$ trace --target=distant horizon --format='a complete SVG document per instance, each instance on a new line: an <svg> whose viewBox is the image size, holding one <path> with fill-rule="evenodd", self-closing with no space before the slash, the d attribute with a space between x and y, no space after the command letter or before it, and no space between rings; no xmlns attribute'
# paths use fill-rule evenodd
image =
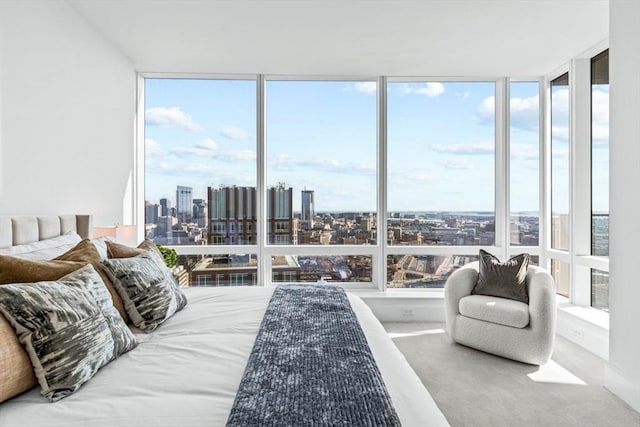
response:
<svg viewBox="0 0 640 427"><path fill-rule="evenodd" d="M376 185L377 143L376 81L267 81L265 146L258 150L256 84L253 80L177 79L145 79L145 196L151 199L168 198L175 206L175 189L177 184L192 187L195 198L206 198L206 188L224 185L257 187L258 152L262 150L265 160L265 184L270 187L282 182L295 189L293 204L300 207L300 191L305 188L315 191L315 205L327 212L370 211L375 211L379 189ZM495 81L460 82L423 82L418 83L388 82L386 175L388 211L417 212L489 212L495 204L496 155L495 114L496 110ZM510 111L510 201L516 212L539 212L539 83L534 82L511 82L509 103ZM567 174L568 152L565 148L568 122L556 120L553 157L554 172ZM558 183L554 189L554 210L568 211L568 189ZM605 213L608 209L607 199L600 196L604 180L594 179L593 206ZM560 103L568 97L568 91L563 88L554 93L553 101ZM597 90L599 105L608 99L608 93ZM604 146L599 139L593 150L599 150ZM606 170L598 163L595 174ZM594 161L605 158L594 154ZM598 138L607 137L598 130Z"/></svg>

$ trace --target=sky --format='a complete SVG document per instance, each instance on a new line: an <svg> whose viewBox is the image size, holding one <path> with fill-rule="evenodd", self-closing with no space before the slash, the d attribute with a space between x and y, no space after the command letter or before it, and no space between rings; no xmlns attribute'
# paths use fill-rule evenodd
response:
<svg viewBox="0 0 640 427"><path fill-rule="evenodd" d="M495 86L493 82L445 82L401 83L391 82L388 86L388 211L492 211L494 204ZM294 210L300 211L300 190L314 190L316 211L376 211L376 82L315 81L268 81L266 89L266 163L267 185L272 186L282 182L294 188ZM249 80L145 79L145 199L153 203L164 197L175 203L176 185L192 186L194 198L206 198L207 186L235 185L256 186L256 82ZM511 84L511 189L512 211L538 211L538 88L536 83L524 82ZM568 154L562 150L563 131L566 151L566 123L556 118L553 125L557 127L554 156L560 159ZM561 117L562 93L554 94L555 110ZM560 171L563 160L553 163ZM562 188L555 194L561 199Z"/></svg>

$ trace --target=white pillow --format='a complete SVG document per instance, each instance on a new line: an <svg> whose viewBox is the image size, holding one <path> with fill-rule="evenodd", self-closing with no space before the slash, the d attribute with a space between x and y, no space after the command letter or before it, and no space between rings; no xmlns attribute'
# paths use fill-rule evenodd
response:
<svg viewBox="0 0 640 427"><path fill-rule="evenodd" d="M110 236L101 236L91 240L91 243L93 243L97 250L100 255L101 260L104 260L108 258L108 255L106 242L109 241L113 242L114 241L112 237Z"/></svg>
<svg viewBox="0 0 640 427"><path fill-rule="evenodd" d="M0 249L0 255L6 255L13 256L25 259L36 260L50 260L64 253L73 247L83 239L75 232L70 232L64 235L27 244L19 245Z"/></svg>

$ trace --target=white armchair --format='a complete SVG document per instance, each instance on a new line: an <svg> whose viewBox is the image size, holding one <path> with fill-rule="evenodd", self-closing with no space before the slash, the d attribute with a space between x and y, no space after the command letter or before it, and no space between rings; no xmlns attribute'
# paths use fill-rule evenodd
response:
<svg viewBox="0 0 640 427"><path fill-rule="evenodd" d="M447 331L453 341L486 352L530 364L541 365L548 361L552 352L555 335L556 313L554 281L550 274L542 268L535 266L528 266L526 280L528 289L529 305L523 302L497 297L470 294L478 278L478 261L464 266L450 275L445 285L445 310Z"/></svg>

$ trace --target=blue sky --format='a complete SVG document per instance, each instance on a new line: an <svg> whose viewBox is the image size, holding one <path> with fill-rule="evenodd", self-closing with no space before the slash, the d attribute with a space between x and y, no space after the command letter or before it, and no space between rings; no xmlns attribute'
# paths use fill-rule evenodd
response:
<svg viewBox="0 0 640 427"><path fill-rule="evenodd" d="M494 84L490 82L445 82L441 83L390 83L388 93L388 209L393 212L413 210L486 211L494 209ZM301 189L315 190L316 211L375 211L376 115L375 82L358 82L267 81L267 185L283 182L294 188L294 209L299 210ZM157 203L162 196L174 201L176 185L193 186L195 198L206 198L206 186L234 185L256 186L256 106L254 81L218 80L147 79L145 88L146 200ZM538 96L536 83L513 83L511 89L512 211L538 211Z"/></svg>

